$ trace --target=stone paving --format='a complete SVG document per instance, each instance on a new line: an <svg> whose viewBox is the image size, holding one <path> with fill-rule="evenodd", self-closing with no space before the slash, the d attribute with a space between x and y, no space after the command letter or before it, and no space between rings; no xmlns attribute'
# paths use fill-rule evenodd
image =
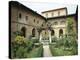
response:
<svg viewBox="0 0 80 60"><path fill-rule="evenodd" d="M49 48L49 45L43 45L43 56L46 57L52 57L52 55Z"/></svg>

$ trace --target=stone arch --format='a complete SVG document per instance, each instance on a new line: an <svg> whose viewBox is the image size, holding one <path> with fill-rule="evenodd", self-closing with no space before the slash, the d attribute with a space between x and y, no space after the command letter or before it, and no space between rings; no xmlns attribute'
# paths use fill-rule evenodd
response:
<svg viewBox="0 0 80 60"><path fill-rule="evenodd" d="M35 34L36 32L34 27L32 30L32 37L35 37Z"/></svg>
<svg viewBox="0 0 80 60"><path fill-rule="evenodd" d="M59 37L63 35L63 29L60 29L59 32Z"/></svg>
<svg viewBox="0 0 80 60"><path fill-rule="evenodd" d="M26 27L23 27L21 28L22 36L26 37Z"/></svg>
<svg viewBox="0 0 80 60"><path fill-rule="evenodd" d="M51 35L54 36L55 35L55 31L53 30L51 30Z"/></svg>

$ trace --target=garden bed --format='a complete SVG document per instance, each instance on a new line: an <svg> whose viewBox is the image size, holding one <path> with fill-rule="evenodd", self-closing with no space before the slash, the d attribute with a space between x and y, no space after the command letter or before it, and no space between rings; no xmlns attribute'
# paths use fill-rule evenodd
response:
<svg viewBox="0 0 80 60"><path fill-rule="evenodd" d="M75 54L74 53L73 49L69 48L64 47L66 48L62 47L57 47L57 48L52 45L50 45L50 49L53 56L67 56Z"/></svg>
<svg viewBox="0 0 80 60"><path fill-rule="evenodd" d="M29 58L38 57L42 57L43 55L43 48L41 43L35 43L34 41L30 40L25 40L25 38L20 36L17 36L16 39L11 42L11 58Z"/></svg>
<svg viewBox="0 0 80 60"><path fill-rule="evenodd" d="M78 44L76 39L70 36L68 37L64 37L57 40L58 39L55 39L56 43L55 41L56 44L55 45L53 41L50 45L50 49L53 56L65 56L74 55L78 55Z"/></svg>
<svg viewBox="0 0 80 60"><path fill-rule="evenodd" d="M43 55L43 47L41 46L37 48L35 48L28 54L28 58L42 57Z"/></svg>

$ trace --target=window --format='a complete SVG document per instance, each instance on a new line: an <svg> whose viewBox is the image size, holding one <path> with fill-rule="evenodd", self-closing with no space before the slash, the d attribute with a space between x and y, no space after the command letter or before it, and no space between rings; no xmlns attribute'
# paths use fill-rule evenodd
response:
<svg viewBox="0 0 80 60"><path fill-rule="evenodd" d="M33 28L32 31L32 37L35 37L35 28Z"/></svg>
<svg viewBox="0 0 80 60"><path fill-rule="evenodd" d="M51 35L54 36L55 34L54 30L51 30Z"/></svg>
<svg viewBox="0 0 80 60"><path fill-rule="evenodd" d="M46 32L45 30L45 34L46 36Z"/></svg>
<svg viewBox="0 0 80 60"><path fill-rule="evenodd" d="M57 25L59 23L56 21L55 20L54 25Z"/></svg>
<svg viewBox="0 0 80 60"><path fill-rule="evenodd" d="M39 23L39 21L36 22Z"/></svg>
<svg viewBox="0 0 80 60"><path fill-rule="evenodd" d="M54 14L52 11L52 16L53 18Z"/></svg>
<svg viewBox="0 0 80 60"><path fill-rule="evenodd" d="M65 21L61 21L60 24L65 24Z"/></svg>
<svg viewBox="0 0 80 60"><path fill-rule="evenodd" d="M49 22L48 20L48 24L52 24Z"/></svg>
<svg viewBox="0 0 80 60"><path fill-rule="evenodd" d="M43 28L43 23L42 26Z"/></svg>
<svg viewBox="0 0 80 60"><path fill-rule="evenodd" d="M47 26L50 26L52 24L49 22L48 21Z"/></svg>
<svg viewBox="0 0 80 60"><path fill-rule="evenodd" d="M58 11L58 16L60 16L60 11Z"/></svg>
<svg viewBox="0 0 80 60"><path fill-rule="evenodd" d="M28 20L28 16L26 16L25 19Z"/></svg>
<svg viewBox="0 0 80 60"><path fill-rule="evenodd" d="M22 18L22 16L20 12L19 14L19 18Z"/></svg>
<svg viewBox="0 0 80 60"><path fill-rule="evenodd" d="M59 37L63 35L63 30L61 28L59 31Z"/></svg>
<svg viewBox="0 0 80 60"><path fill-rule="evenodd" d="M35 23L35 18L34 21Z"/></svg>
<svg viewBox="0 0 80 60"><path fill-rule="evenodd" d="M46 14L46 17L48 17L48 14Z"/></svg>
<svg viewBox="0 0 80 60"><path fill-rule="evenodd" d="M21 28L22 36L26 37L26 28L24 27Z"/></svg>

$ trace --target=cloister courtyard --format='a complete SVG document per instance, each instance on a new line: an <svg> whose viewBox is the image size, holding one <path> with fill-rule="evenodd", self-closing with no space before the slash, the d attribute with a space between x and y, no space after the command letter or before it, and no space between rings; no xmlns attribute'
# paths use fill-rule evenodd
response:
<svg viewBox="0 0 80 60"><path fill-rule="evenodd" d="M17 58L31 58L48 57L63 56L67 56L78 55L78 6L76 7L76 11L74 14L70 14L66 13L68 12L66 7L54 9L54 10L43 11L41 15L31 9L20 3L16 1L10 1L9 4L9 13L10 13L9 15L10 19L9 19L11 27L10 25L10 38L9 42L10 40L9 46L10 44L10 58L14 59Z"/></svg>

